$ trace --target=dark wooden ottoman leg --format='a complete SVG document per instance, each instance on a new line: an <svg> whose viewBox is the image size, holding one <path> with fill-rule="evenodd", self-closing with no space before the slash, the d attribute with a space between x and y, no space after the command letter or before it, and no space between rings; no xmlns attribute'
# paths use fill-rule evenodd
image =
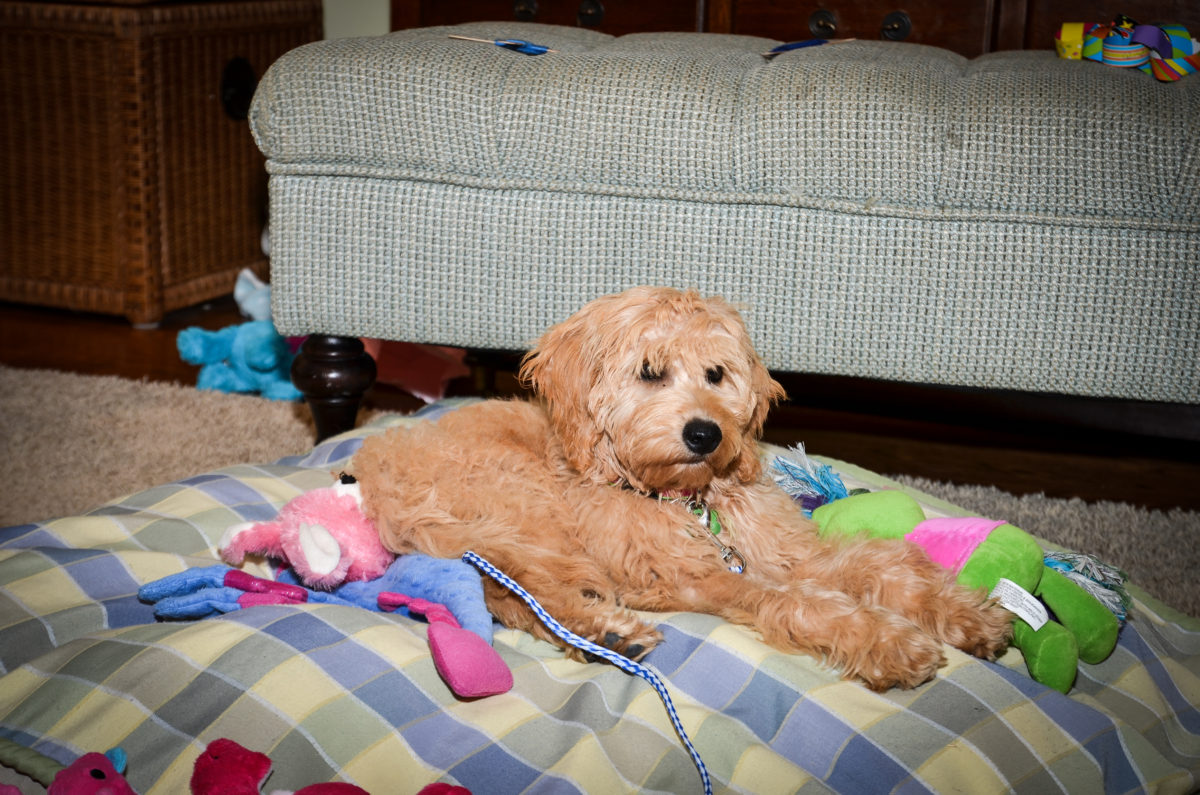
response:
<svg viewBox="0 0 1200 795"><path fill-rule="evenodd" d="M375 380L376 370L374 359L367 353L360 339L332 336L312 335L305 340L291 368L292 382L305 397L315 421L318 442L354 427L358 411L366 392Z"/></svg>

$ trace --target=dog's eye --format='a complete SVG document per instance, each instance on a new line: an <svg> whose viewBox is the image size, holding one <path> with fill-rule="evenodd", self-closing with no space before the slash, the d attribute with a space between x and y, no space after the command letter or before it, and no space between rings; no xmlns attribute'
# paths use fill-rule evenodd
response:
<svg viewBox="0 0 1200 795"><path fill-rule="evenodd" d="M706 378L709 383L715 385L721 383L725 375L723 367L719 366L715 366L706 370Z"/></svg>
<svg viewBox="0 0 1200 795"><path fill-rule="evenodd" d="M647 382L657 382L662 380L664 376L663 372L654 370L648 362L643 362L643 363L640 373L640 380Z"/></svg>

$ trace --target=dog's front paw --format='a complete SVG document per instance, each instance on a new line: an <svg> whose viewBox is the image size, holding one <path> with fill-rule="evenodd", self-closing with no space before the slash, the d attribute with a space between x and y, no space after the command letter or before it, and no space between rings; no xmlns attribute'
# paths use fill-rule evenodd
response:
<svg viewBox="0 0 1200 795"><path fill-rule="evenodd" d="M962 590L947 595L939 601L940 613L936 615L937 622L928 628L947 643L965 652L984 659L993 660L1011 641L1013 614L990 599L981 599L978 594ZM936 617L932 611L925 616Z"/></svg>
<svg viewBox="0 0 1200 795"><path fill-rule="evenodd" d="M866 647L851 655L843 666L843 671L848 677L859 679L870 689L881 692L894 687L913 688L934 678L938 669L946 663L942 642L914 625L898 617L893 621L878 623L872 637L868 639Z"/></svg>
<svg viewBox="0 0 1200 795"><path fill-rule="evenodd" d="M630 614L610 616L599 622L597 627L586 633L579 633L588 640L616 652L632 660L639 660L651 651L662 639L661 632ZM572 649L571 657L591 662L598 660L595 656Z"/></svg>
<svg viewBox="0 0 1200 795"><path fill-rule="evenodd" d="M963 637L959 639L951 639L951 643L961 650L980 658L992 660L1011 642L1013 614L998 604L989 600L964 616L959 626Z"/></svg>
<svg viewBox="0 0 1200 795"><path fill-rule="evenodd" d="M645 629L633 636L623 636L613 632L606 634L601 645L615 651L632 660L639 660L651 651L662 639L661 632L647 625L642 625Z"/></svg>

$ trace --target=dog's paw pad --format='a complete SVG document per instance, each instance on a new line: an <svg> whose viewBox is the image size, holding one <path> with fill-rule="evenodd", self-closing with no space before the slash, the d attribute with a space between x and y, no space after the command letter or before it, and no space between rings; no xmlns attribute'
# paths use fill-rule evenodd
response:
<svg viewBox="0 0 1200 795"><path fill-rule="evenodd" d="M613 632L609 632L603 637L602 642L598 644L612 651L617 651L621 640L620 634ZM589 652L584 652L583 656L586 662L591 663L602 662L603 658L596 654Z"/></svg>
<svg viewBox="0 0 1200 795"><path fill-rule="evenodd" d="M637 660L646 655L661 640L661 636L653 627L636 627L637 632L631 636L615 631L607 631L602 635L592 637L594 642L631 660ZM589 662L596 662L601 660L596 654L583 653L583 658Z"/></svg>

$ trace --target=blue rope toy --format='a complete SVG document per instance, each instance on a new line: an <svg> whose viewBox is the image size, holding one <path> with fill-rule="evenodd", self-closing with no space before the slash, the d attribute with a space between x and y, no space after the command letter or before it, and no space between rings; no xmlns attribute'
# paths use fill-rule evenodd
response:
<svg viewBox="0 0 1200 795"><path fill-rule="evenodd" d="M568 630L556 620L522 587L487 561L472 551L467 551L462 558L511 591L526 603L546 626L557 636L571 645L587 653L606 660L627 672L645 679L659 694L674 728L695 763L701 778L705 795L712 795L711 783L706 766L683 727L666 687L661 678L651 669L612 650L589 641Z"/></svg>

